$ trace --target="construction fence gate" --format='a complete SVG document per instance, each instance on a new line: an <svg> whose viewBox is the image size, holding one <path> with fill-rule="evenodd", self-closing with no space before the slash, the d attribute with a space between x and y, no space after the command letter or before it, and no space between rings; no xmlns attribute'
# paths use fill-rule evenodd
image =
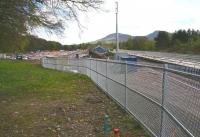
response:
<svg viewBox="0 0 200 137"><path fill-rule="evenodd" d="M56 58L44 57L41 60L43 68L55 69L61 71L68 71L77 72L88 76L108 95L114 100L124 109L131 114L155 137L200 137L200 76L198 75L172 69L167 66L169 65L163 65L163 67L135 64L128 64L124 62L108 60L104 60L88 58L73 59L65 58Z"/></svg>

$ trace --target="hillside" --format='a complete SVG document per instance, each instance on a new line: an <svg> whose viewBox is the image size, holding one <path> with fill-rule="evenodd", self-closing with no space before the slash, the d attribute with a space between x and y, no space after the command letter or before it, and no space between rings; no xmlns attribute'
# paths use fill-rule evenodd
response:
<svg viewBox="0 0 200 137"><path fill-rule="evenodd" d="M137 39L143 37L145 37L150 40L154 40L154 37L155 39L158 35L159 31L155 31L151 33L144 36L131 36L133 35L119 33L119 42L125 42L129 39L128 38L132 37L130 38L135 38ZM113 34L110 34L100 39L96 40L92 42L89 43L95 44L99 42L102 42L107 44L110 43L114 43L116 40L116 33L111 33Z"/></svg>
<svg viewBox="0 0 200 137"><path fill-rule="evenodd" d="M117 34L114 33L110 34L98 40L91 42L92 43L96 43L100 42L107 43L112 43L116 41L116 35ZM119 33L119 40L120 42L127 41L129 37L133 37L133 36L126 34Z"/></svg>
<svg viewBox="0 0 200 137"><path fill-rule="evenodd" d="M155 31L145 36L147 38L150 40L153 40L158 36L159 32L160 31Z"/></svg>

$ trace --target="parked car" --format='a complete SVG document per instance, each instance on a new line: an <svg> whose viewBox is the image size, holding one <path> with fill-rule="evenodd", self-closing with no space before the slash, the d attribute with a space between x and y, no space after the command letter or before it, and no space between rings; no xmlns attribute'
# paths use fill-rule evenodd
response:
<svg viewBox="0 0 200 137"><path fill-rule="evenodd" d="M18 60L23 60L23 56L21 55L17 55L16 58Z"/></svg>

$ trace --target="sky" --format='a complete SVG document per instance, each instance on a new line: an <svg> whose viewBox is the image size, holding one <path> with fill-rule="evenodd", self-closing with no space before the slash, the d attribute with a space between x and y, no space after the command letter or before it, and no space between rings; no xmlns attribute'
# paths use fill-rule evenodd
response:
<svg viewBox="0 0 200 137"><path fill-rule="evenodd" d="M162 30L170 32L174 32L175 30L192 28L200 30L200 15L199 17L200 9L200 0L118 0L119 6L119 16L118 14L119 22L119 33L128 34L134 36L144 36L156 30ZM83 27L80 30L76 22L70 22L65 26L65 30L62 35L58 35L48 34L42 31L36 33L38 36L45 39L59 42L63 44L76 44L94 41L98 39L102 38L111 33L115 33L115 0L106 0L101 10L97 11L92 10L85 14L80 14L79 16L81 23Z"/></svg>

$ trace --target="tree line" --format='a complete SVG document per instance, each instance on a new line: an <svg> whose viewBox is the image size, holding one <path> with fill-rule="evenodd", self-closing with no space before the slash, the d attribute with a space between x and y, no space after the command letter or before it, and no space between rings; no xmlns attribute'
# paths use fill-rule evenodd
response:
<svg viewBox="0 0 200 137"><path fill-rule="evenodd" d="M193 30L189 29L187 30L179 30L172 34L171 35L166 32L163 31L159 33L157 38L155 39L156 43L156 46L157 50L164 51L172 52L183 53L200 54L200 31L198 30Z"/></svg>
<svg viewBox="0 0 200 137"><path fill-rule="evenodd" d="M173 52L180 53L185 53L196 54L200 54L200 31L198 30L189 29L187 30L180 30L176 31L173 33L169 33L165 31L159 31L158 36L153 40L149 40L148 38L144 37L131 37L125 42L121 42L120 44L120 48L125 49L132 50L136 50L155 51Z"/></svg>

